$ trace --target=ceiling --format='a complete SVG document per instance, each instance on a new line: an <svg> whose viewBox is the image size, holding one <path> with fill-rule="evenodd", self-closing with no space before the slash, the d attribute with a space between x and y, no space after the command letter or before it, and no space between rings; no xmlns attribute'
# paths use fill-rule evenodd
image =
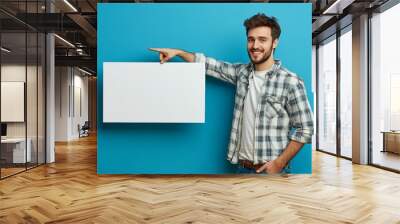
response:
<svg viewBox="0 0 400 224"><path fill-rule="evenodd" d="M55 38L56 50L56 65L80 66L92 71L96 72L96 61L97 19L96 8L97 2L110 3L140 3L195 2L229 2L233 3L240 2L301 3L312 3L313 7L313 15L312 19L313 27L313 44L319 41L335 32L339 20L341 20L341 26L346 26L346 21L351 24L351 17L380 6L389 0L271 0L267 1L253 0L191 0L187 1L177 0L105 0L101 1L93 0L47 0L47 5L45 0L0 0L0 19L1 29L4 34L2 36L2 43L11 43L8 47L13 47L16 51L20 50L22 55L25 48L17 46L24 46L25 38L22 38L26 29L30 32L55 32L59 37ZM29 43L27 48L28 54L37 46L33 43Z"/></svg>

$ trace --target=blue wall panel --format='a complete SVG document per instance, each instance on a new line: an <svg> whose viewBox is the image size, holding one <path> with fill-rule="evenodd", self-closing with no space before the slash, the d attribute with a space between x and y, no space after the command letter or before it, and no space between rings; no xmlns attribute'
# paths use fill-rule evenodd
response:
<svg viewBox="0 0 400 224"><path fill-rule="evenodd" d="M102 124L102 82L103 62L158 62L158 54L148 51L148 47L160 47L179 48L195 52L201 52L221 60L246 63L249 61L246 50L246 36L243 24L244 20L259 12L277 17L283 31L275 57L282 60L283 65L304 79L311 105L313 101L311 90L311 4L272 4L256 3L252 4L240 3L228 4L224 3L196 4L114 4L98 4L98 147L98 174L215 174L232 173L236 170L226 159L226 155L232 116L235 87L210 77L206 78L206 122L201 124ZM311 146L307 144L291 162L293 173L311 173ZM177 58L172 61L182 61Z"/></svg>

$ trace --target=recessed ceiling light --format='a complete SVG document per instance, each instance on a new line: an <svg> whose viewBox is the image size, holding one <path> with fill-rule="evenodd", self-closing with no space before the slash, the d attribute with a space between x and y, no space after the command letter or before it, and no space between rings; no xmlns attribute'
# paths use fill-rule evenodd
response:
<svg viewBox="0 0 400 224"><path fill-rule="evenodd" d="M69 0L64 0L64 1L73 11L78 12L78 10L69 2L67 1Z"/></svg>
<svg viewBox="0 0 400 224"><path fill-rule="evenodd" d="M78 67L78 71L79 70L84 73L90 76L92 76L92 73L89 72Z"/></svg>
<svg viewBox="0 0 400 224"><path fill-rule="evenodd" d="M3 51L7 53L10 53L12 51L4 47L1 47L1 51Z"/></svg>
<svg viewBox="0 0 400 224"><path fill-rule="evenodd" d="M74 48L75 48L75 45L74 45L70 42L60 36L56 34L53 35L68 45Z"/></svg>

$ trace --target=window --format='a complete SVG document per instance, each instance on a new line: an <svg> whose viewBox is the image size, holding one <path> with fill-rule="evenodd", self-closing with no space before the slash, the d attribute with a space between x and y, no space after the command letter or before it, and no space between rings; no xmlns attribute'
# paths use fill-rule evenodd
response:
<svg viewBox="0 0 400 224"><path fill-rule="evenodd" d="M351 25L342 31L340 38L340 155L345 157L352 158L352 38Z"/></svg>
<svg viewBox="0 0 400 224"><path fill-rule="evenodd" d="M372 68L371 75L371 124L372 151L371 158L373 164L397 170L400 170L400 131L400 102L399 98L400 94L400 64L398 61L398 52L400 52L400 46L398 42L400 38L400 34L395 28L400 20L400 4L399 4L379 14L375 14L371 20L372 37L371 38L372 42L371 57L372 62L371 67Z"/></svg>
<svg viewBox="0 0 400 224"><path fill-rule="evenodd" d="M336 90L336 36L331 36L326 42L319 45L318 52L318 120L318 149L332 153L336 153Z"/></svg>

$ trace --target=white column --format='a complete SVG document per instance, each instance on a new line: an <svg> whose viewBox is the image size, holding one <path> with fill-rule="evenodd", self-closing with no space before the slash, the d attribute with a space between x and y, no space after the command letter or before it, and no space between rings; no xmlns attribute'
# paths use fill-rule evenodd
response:
<svg viewBox="0 0 400 224"><path fill-rule="evenodd" d="M46 69L46 163L50 163L55 162L55 146L54 142L55 130L55 45L54 34L50 33L46 35L46 60L47 64ZM46 1L47 12L54 12L54 6L50 1Z"/></svg>
<svg viewBox="0 0 400 224"><path fill-rule="evenodd" d="M47 50L46 54L47 60L47 68L46 85L47 83L46 95L47 99L46 100L47 104L46 113L47 117L46 118L47 125L46 126L46 141L47 145L46 152L46 163L51 163L55 161L55 147L54 143L55 129L55 54L54 50L55 46L54 41L54 34L47 34L46 39Z"/></svg>

